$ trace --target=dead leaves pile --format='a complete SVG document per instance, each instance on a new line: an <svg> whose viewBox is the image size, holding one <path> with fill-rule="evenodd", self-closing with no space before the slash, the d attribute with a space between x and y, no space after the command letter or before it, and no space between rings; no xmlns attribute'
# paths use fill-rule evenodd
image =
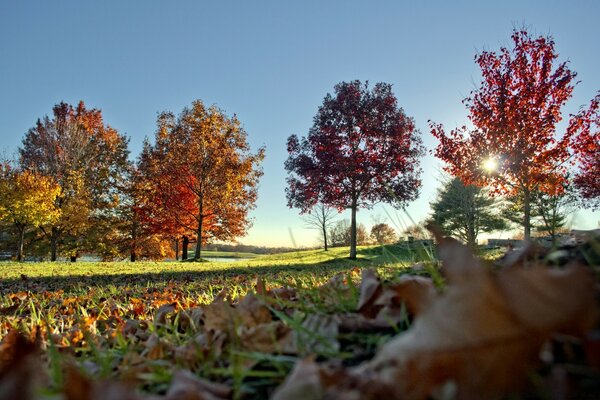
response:
<svg viewBox="0 0 600 400"><path fill-rule="evenodd" d="M437 289L428 277L405 276L392 283L384 283L370 270L363 271L354 313L308 313L298 306L304 300L301 292L291 288L267 289L262 281L258 281L255 294L248 294L234 303L223 291L211 304L183 307L177 302L162 304L155 313L153 321L122 320L119 334L129 341L136 341L138 351L127 355L113 367L112 375L99 383L92 380L94 372L84 373L76 361L64 365L64 386L57 391L66 399L222 399L270 395L274 399L463 399L500 398L517 393L541 397L550 393L561 398L585 393L585 388L574 388L566 365L573 349L581 349L588 380L596 381L591 390L598 394L599 342L597 336L597 290L592 270L576 262L559 269L549 268L541 263L524 265L519 259L497 270L481 263L466 247L452 239L437 235L438 248L446 285ZM34 342L25 338L15 330L5 337L0 346L0 398L35 399L34 384L42 386L49 381L35 361L45 357ZM231 376L207 376L205 367L208 362L232 372L232 358L238 353L260 353L284 356L297 360L292 370L283 381L260 394L236 390ZM390 338L365 360L342 357L352 347L343 343L342 335L356 332L385 333ZM138 391L153 362L166 360L172 364L170 381L150 394ZM317 294L330 301L332 292L352 292L347 275L339 275L318 290ZM188 339L176 344L160 334L161 330L179 330ZM246 357L237 367L249 372L261 362ZM548 369L536 383L532 385L531 375L541 368ZM394 328L411 325L397 335L390 335Z"/></svg>

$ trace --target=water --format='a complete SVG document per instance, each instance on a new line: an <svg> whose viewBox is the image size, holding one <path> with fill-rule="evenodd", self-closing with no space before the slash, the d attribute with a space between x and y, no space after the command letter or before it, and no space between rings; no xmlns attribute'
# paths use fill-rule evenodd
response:
<svg viewBox="0 0 600 400"><path fill-rule="evenodd" d="M249 260L249 258L244 258L224 257L202 257L202 259L213 262L221 262L225 263L232 262L237 262L242 261Z"/></svg>

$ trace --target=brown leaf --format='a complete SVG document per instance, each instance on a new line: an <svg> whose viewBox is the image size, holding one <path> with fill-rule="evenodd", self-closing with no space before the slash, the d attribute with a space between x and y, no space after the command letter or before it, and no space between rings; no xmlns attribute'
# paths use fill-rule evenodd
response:
<svg viewBox="0 0 600 400"><path fill-rule="evenodd" d="M241 299L235 308L236 313L239 317L242 324L247 327L255 326L260 324L269 323L272 321L271 313L264 303L264 301L260 299L253 294L248 294Z"/></svg>
<svg viewBox="0 0 600 400"><path fill-rule="evenodd" d="M6 307L0 308L0 315L3 316L11 315L15 313L18 309L20 305L21 304L16 303L14 304Z"/></svg>
<svg viewBox="0 0 600 400"><path fill-rule="evenodd" d="M74 365L68 365L65 371L65 382L63 387L63 391L66 400L141 400L141 397L136 394L135 389L124 382L110 380L94 381L80 372ZM154 397L149 396L144 400L149 400Z"/></svg>
<svg viewBox="0 0 600 400"><path fill-rule="evenodd" d="M517 387L525 380L528 371L535 366L541 346L551 333L570 324L582 325L589 324L588 310L593 294L593 280L589 272L577 265L559 272L543 268L511 269L495 275L479 263L465 246L450 238L438 238L440 254L449 282L446 292L433 298L430 305L414 321L410 329L387 343L370 363L356 369L356 373L374 374L376 380L385 385L395 385L397 391L408 399L424 399L440 388L451 386L456 388L458 398L492 398Z"/></svg>
<svg viewBox="0 0 600 400"><path fill-rule="evenodd" d="M271 400L296 400L319 399L324 398L325 391L321 380L320 371L320 367L316 364L312 358L299 360L292 371L281 385L276 390L273 394Z"/></svg>
<svg viewBox="0 0 600 400"><path fill-rule="evenodd" d="M376 313L372 315L370 307L381 292L381 283L375 272L369 268L362 271L359 301L356 309L364 315L373 318Z"/></svg>
<svg viewBox="0 0 600 400"><path fill-rule="evenodd" d="M314 314L309 314L302 324L301 328L294 330L294 341L300 354L339 352L340 346L337 338L339 331L340 318L336 315Z"/></svg>
<svg viewBox="0 0 600 400"><path fill-rule="evenodd" d="M212 331L231 332L234 327L234 317L236 314L235 309L228 302L221 300L216 300L212 303L202 307L203 316L202 317L205 331Z"/></svg>
<svg viewBox="0 0 600 400"><path fill-rule="evenodd" d="M274 321L269 323L265 323L250 327L241 326L238 330L239 337L242 347L249 351L254 351L266 353L296 353L296 347L294 343L294 338L292 330L280 321Z"/></svg>
<svg viewBox="0 0 600 400"><path fill-rule="evenodd" d="M21 333L16 330L11 330L3 339L0 343L0 399L13 400L23 400L32 399L36 387L41 379L40 362L36 345L26 339Z"/></svg>
<svg viewBox="0 0 600 400"><path fill-rule="evenodd" d="M436 292L433 282L430 278L417 276L402 276L399 282L389 287L386 292L390 298L390 303L379 300L374 304L397 304L401 302L405 304L408 312L415 317L426 309L434 297Z"/></svg>
<svg viewBox="0 0 600 400"><path fill-rule="evenodd" d="M189 371L185 370L181 370L175 373L168 391L164 400L216 400L229 398L232 389L225 385L212 382L200 378L196 376Z"/></svg>
<svg viewBox="0 0 600 400"><path fill-rule="evenodd" d="M162 325L166 324L166 315L172 312L176 309L176 303L171 303L169 304L165 304L160 307L157 311L154 319L154 323L158 325L158 324L162 324Z"/></svg>

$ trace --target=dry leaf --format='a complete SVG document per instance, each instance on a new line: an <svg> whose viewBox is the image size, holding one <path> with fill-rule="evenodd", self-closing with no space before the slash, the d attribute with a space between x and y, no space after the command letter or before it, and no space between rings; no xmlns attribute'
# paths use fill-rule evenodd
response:
<svg viewBox="0 0 600 400"><path fill-rule="evenodd" d="M232 389L225 385L212 382L200 378L186 370L181 370L175 373L168 391L164 400L216 400L229 398Z"/></svg>
<svg viewBox="0 0 600 400"><path fill-rule="evenodd" d="M159 325L159 324L163 325L166 324L166 315L172 312L176 309L176 303L171 303L169 304L165 304L160 307L159 308L156 313L154 320L155 325Z"/></svg>
<svg viewBox="0 0 600 400"><path fill-rule="evenodd" d="M41 374L39 369L40 363L36 346L25 338L22 334L15 330L11 330L3 339L0 343L0 400L24 400L33 399L33 395Z"/></svg>
<svg viewBox="0 0 600 400"><path fill-rule="evenodd" d="M311 314L303 321L301 328L294 330L294 341L300 354L339 352L340 346L337 338L339 331L340 318L337 315Z"/></svg>
<svg viewBox="0 0 600 400"><path fill-rule="evenodd" d="M385 345L371 362L354 370L359 374L374 374L376 380L385 385L395 385L398 394L407 399L425 399L435 391L448 385L455 385L458 398L491 398L516 388L525 380L527 372L535 366L541 346L551 333L571 324L576 324L580 329L591 320L587 311L593 303L593 278L584 267L573 266L563 271L555 271L540 267L529 269L509 269L496 276L478 262L467 247L450 238L438 238L440 254L449 282L446 292L433 298L430 305L414 321L410 329Z"/></svg>
<svg viewBox="0 0 600 400"><path fill-rule="evenodd" d="M320 367L316 364L312 358L299 360L292 371L281 385L276 390L273 394L271 400L299 400L320 399L324 398L324 389L321 380L320 371Z"/></svg>

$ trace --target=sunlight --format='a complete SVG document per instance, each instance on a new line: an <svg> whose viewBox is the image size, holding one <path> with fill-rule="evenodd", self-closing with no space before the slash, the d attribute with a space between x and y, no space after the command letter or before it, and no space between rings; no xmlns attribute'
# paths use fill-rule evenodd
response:
<svg viewBox="0 0 600 400"><path fill-rule="evenodd" d="M484 161L482 166L485 171L489 173L492 173L498 170L498 163L497 159L493 157L490 157Z"/></svg>

